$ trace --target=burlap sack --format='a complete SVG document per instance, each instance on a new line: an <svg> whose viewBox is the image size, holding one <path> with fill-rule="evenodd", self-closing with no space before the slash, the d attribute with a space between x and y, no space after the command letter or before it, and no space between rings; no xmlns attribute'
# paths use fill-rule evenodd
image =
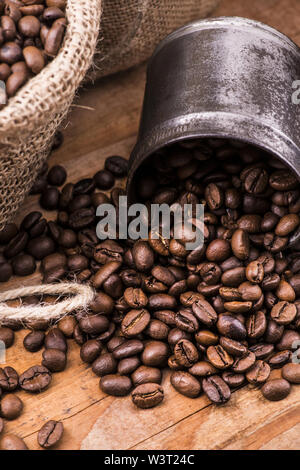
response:
<svg viewBox="0 0 300 470"><path fill-rule="evenodd" d="M149 57L160 40L178 27L195 19L206 17L218 4L220 0L103 0L103 10L100 31L100 39L95 60L97 67L93 78L99 78L123 70L140 63Z"/></svg>
<svg viewBox="0 0 300 470"><path fill-rule="evenodd" d="M75 92L91 64L98 37L101 11L101 0L68 0L66 12L68 21L68 25L63 45L58 55L42 72L27 83L0 113L0 230L7 221L12 219L24 198L28 193L43 163L48 156L54 134L66 113L74 97Z"/></svg>

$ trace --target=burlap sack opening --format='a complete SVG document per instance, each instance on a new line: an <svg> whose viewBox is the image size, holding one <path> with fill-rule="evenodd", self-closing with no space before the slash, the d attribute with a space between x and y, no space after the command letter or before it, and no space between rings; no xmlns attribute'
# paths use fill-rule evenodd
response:
<svg viewBox="0 0 300 470"><path fill-rule="evenodd" d="M123 70L140 63L150 57L155 47L162 38L180 26L193 20L206 17L218 4L220 0L104 0L100 31L100 39L95 60L97 67L92 78L99 78Z"/></svg>
<svg viewBox="0 0 300 470"><path fill-rule="evenodd" d="M66 113L74 97L75 92L90 66L96 46L99 30L101 10L101 0L68 0L66 12L68 21L68 26L62 47L57 57L38 75L32 79L26 84L0 113L0 230L8 220L12 220L17 210L27 194L36 178L38 172L49 153L54 134Z"/></svg>

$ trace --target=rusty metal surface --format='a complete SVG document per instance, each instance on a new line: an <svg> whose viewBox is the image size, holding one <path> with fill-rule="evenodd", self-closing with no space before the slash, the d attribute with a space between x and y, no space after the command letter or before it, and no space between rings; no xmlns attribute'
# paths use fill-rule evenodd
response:
<svg viewBox="0 0 300 470"><path fill-rule="evenodd" d="M292 83L300 77L300 50L297 45L281 33L266 25L248 19L233 17L223 17L199 21L185 26L171 34L159 44L149 64L143 109L138 140L131 156L129 165L128 196L132 194L133 178L137 169L155 150L176 141L187 138L214 136L238 139L258 146L274 154L285 162L300 176L300 105L292 104Z"/></svg>

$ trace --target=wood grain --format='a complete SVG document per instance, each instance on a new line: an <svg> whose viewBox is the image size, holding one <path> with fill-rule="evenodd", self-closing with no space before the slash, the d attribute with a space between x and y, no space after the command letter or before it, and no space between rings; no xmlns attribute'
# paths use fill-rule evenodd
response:
<svg viewBox="0 0 300 470"><path fill-rule="evenodd" d="M160 406L152 410L138 410L132 405L130 397L116 398L105 396L99 388L99 379L93 375L89 367L79 360L79 347L69 340L68 367L63 373L55 374L51 385L47 391L40 395L31 395L24 392L17 392L25 403L24 412L17 420L5 423L5 432L13 432L23 437L30 449L38 449L37 432L47 419L63 420L65 427L64 437L57 448L62 449L96 448L103 449L300 449L300 388L294 387L289 397L282 402L272 403L266 401L258 390L247 387L235 392L227 406L215 407L204 397L192 400L179 395L170 385L167 372L164 379L166 398ZM52 154L50 164L60 163L67 167L70 182L90 176L103 167L104 160L108 155L119 154L128 158L136 138L145 82L145 65L132 70L103 80L82 90L64 124L65 143L60 149ZM214 15L244 16L265 22L287 34L300 45L300 0L254 0L250 2L243 0L223 0ZM41 352L31 354L25 351L22 345L23 338L28 331L21 331L16 334L16 344L7 351L7 364L15 367L20 373L41 361ZM0 286L0 291L17 286L41 281L38 273L26 279L16 278ZM30 196L20 211L17 219L19 222L26 212L37 208L37 196ZM54 214L45 212L50 219Z"/></svg>

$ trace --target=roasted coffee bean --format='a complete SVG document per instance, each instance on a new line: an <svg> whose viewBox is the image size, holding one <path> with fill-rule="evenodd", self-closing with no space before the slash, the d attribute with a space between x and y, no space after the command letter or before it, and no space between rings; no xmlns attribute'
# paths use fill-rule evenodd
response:
<svg viewBox="0 0 300 470"><path fill-rule="evenodd" d="M270 344L258 343L259 344L255 344L249 347L250 351L254 352L256 359L261 360L268 358L273 352L274 350L274 345Z"/></svg>
<svg viewBox="0 0 300 470"><path fill-rule="evenodd" d="M19 450L24 451L24 450L28 450L28 448L23 440L17 436L12 434L5 434L0 440L0 449L3 450L15 451Z"/></svg>
<svg viewBox="0 0 300 470"><path fill-rule="evenodd" d="M26 232L20 231L15 237L11 239L9 243L4 250L3 254L4 254L7 259L12 258L16 256L25 249L26 246L28 241L28 235ZM33 242L33 240L30 241Z"/></svg>
<svg viewBox="0 0 300 470"><path fill-rule="evenodd" d="M256 356L255 355L252 351L248 351L244 356L240 357L237 358L234 362L232 366L232 370L237 373L243 373L249 370L254 364L256 360Z"/></svg>
<svg viewBox="0 0 300 470"><path fill-rule="evenodd" d="M159 384L153 383L149 383L145 384L142 384L136 387L132 392L132 400L135 405L140 408L145 409L151 408L156 406L160 404L164 397L164 393L163 389Z"/></svg>
<svg viewBox="0 0 300 470"><path fill-rule="evenodd" d="M232 389L239 387L244 384L245 380L245 378L244 374L237 374L230 371L224 371L222 374L222 378L225 383Z"/></svg>
<svg viewBox="0 0 300 470"><path fill-rule="evenodd" d="M13 269L10 263L6 262L2 262L4 263L0 263L0 282L4 282L8 281L11 277L13 273Z"/></svg>
<svg viewBox="0 0 300 470"><path fill-rule="evenodd" d="M279 342L277 342L276 347L277 350L282 351L289 349L289 350L294 351L299 347L300 341L300 335L297 331L291 330L286 329L285 331L283 328L283 333L281 337Z"/></svg>
<svg viewBox="0 0 300 470"><path fill-rule="evenodd" d="M128 163L126 159L122 157L118 156L111 156L105 159L105 169L111 173L117 178L119 178L127 175L128 167Z"/></svg>
<svg viewBox="0 0 300 470"><path fill-rule="evenodd" d="M177 391L181 394L191 398L195 398L198 397L201 391L201 385L199 381L195 377L189 373L184 371L173 371L170 380L172 385L175 389Z"/></svg>
<svg viewBox="0 0 300 470"><path fill-rule="evenodd" d="M282 369L282 377L285 379L289 382L295 384L299 384L300 382L300 364L296 363L290 363L285 365L284 365Z"/></svg>
<svg viewBox="0 0 300 470"><path fill-rule="evenodd" d="M205 300L198 299L192 304L192 308L193 312L198 320L208 326L213 326L217 321L217 314L213 307Z"/></svg>
<svg viewBox="0 0 300 470"><path fill-rule="evenodd" d="M93 284L96 289L99 289L107 279L121 267L121 263L117 261L110 261L98 270L95 275L93 280Z"/></svg>
<svg viewBox="0 0 300 470"><path fill-rule="evenodd" d="M52 378L50 371L46 367L42 366L33 366L20 375L19 380L19 384L22 389L29 392L34 393L39 393L43 391L50 385Z"/></svg>
<svg viewBox="0 0 300 470"><path fill-rule="evenodd" d="M205 190L205 198L207 202L209 207L211 211L218 209L223 205L224 201L224 195L221 189L216 184L212 183L208 184Z"/></svg>
<svg viewBox="0 0 300 470"><path fill-rule="evenodd" d="M194 333L195 332L199 329L199 325L197 320L195 316L191 313L190 309L181 309L176 313L175 317L175 321L176 327L184 331L186 331L190 333Z"/></svg>
<svg viewBox="0 0 300 470"><path fill-rule="evenodd" d="M221 345L216 345L218 346L209 346L207 350L207 357L211 364L218 369L226 369L232 366L233 362L234 362L233 359Z"/></svg>
<svg viewBox="0 0 300 470"><path fill-rule="evenodd" d="M82 331L88 334L92 335L96 335L101 333L107 330L109 326L109 321L106 316L102 315L88 315L84 317L79 321L79 325Z"/></svg>
<svg viewBox="0 0 300 470"><path fill-rule="evenodd" d="M246 280L246 276L245 269L244 267L236 267L234 268L226 270L222 275L221 280L221 281L224 286L234 287L238 287L242 282Z"/></svg>
<svg viewBox="0 0 300 470"><path fill-rule="evenodd" d="M0 327L0 342L3 342L6 348L8 348L12 346L14 342L15 335L13 330L9 328L5 327Z"/></svg>
<svg viewBox="0 0 300 470"><path fill-rule="evenodd" d="M230 354L230 355L239 357L245 355L247 352L247 347L243 344L239 342L226 337L221 337L220 340L220 344L224 350Z"/></svg>
<svg viewBox="0 0 300 470"><path fill-rule="evenodd" d="M186 339L181 339L183 340L178 341L175 346L174 349L174 353L176 360L178 364L184 367L191 367L192 364L198 361L199 357L199 355L197 349L192 342Z"/></svg>
<svg viewBox="0 0 300 470"><path fill-rule="evenodd" d="M271 312L271 316L273 320L277 323L281 325L286 325L291 323L294 319L297 313L297 309L295 305L286 301L280 301L272 308Z"/></svg>
<svg viewBox="0 0 300 470"><path fill-rule="evenodd" d="M98 376L104 376L106 375L115 373L117 369L117 362L112 353L105 353L100 356L96 359L94 361L92 365L92 369L94 373Z"/></svg>
<svg viewBox="0 0 300 470"><path fill-rule="evenodd" d="M106 190L111 189L115 182L113 174L110 171L106 170L101 170L95 174L94 177L94 182L97 188L101 190Z"/></svg>
<svg viewBox="0 0 300 470"><path fill-rule="evenodd" d="M272 368L280 368L290 361L292 355L291 351L287 350L283 350L274 354L269 360L268 362Z"/></svg>
<svg viewBox="0 0 300 470"><path fill-rule="evenodd" d="M38 444L42 447L46 449L50 448L56 445L61 439L63 434L64 428L62 423L53 420L49 420L51 421L46 422L39 431L37 436Z"/></svg>
<svg viewBox="0 0 300 470"><path fill-rule="evenodd" d="M65 353L67 352L68 346L65 338L63 334L59 328L55 327L52 327L48 332L45 338L44 344L46 349L58 349Z"/></svg>
<svg viewBox="0 0 300 470"><path fill-rule="evenodd" d="M24 337L23 344L25 349L30 352L36 352L40 350L44 343L45 337L45 333L42 331L33 331L28 334Z"/></svg>
<svg viewBox="0 0 300 470"><path fill-rule="evenodd" d="M77 322L76 320L73 316L69 315L64 317L58 322L58 325L57 325L59 329L64 335L64 336L68 338L72 338L74 334L75 326L76 328Z"/></svg>
<svg viewBox="0 0 300 470"><path fill-rule="evenodd" d="M227 240L217 239L215 240L210 242L210 243L207 248L206 252L206 256L209 261L216 262L216 263L224 261L226 258L230 257L231 253L231 249L230 244Z"/></svg>
<svg viewBox="0 0 300 470"><path fill-rule="evenodd" d="M154 367L163 367L167 362L169 351L168 345L165 343L160 341L150 340L145 346L141 356L142 363L147 366ZM114 351L114 355L115 353L117 351Z"/></svg>
<svg viewBox="0 0 300 470"><path fill-rule="evenodd" d="M19 379L17 372L11 367L6 366L8 367L0 368L0 390L8 392L10 392L14 390L18 387L18 383Z"/></svg>
<svg viewBox="0 0 300 470"><path fill-rule="evenodd" d="M155 383L160 384L162 379L162 373L160 369L154 367L150 367L143 365L141 365L132 373L131 378L134 385L136 386L147 383Z"/></svg>
<svg viewBox="0 0 300 470"><path fill-rule="evenodd" d="M231 247L234 254L238 259L244 260L248 258L249 256L249 252L250 244L248 235L246 231L241 229L237 229L234 233L231 240Z"/></svg>
<svg viewBox="0 0 300 470"><path fill-rule="evenodd" d="M149 297L148 302L148 306L149 308L154 310L169 309L171 310L175 308L177 303L175 298L172 296L168 294L161 293L159 294L154 294Z"/></svg>
<svg viewBox="0 0 300 470"><path fill-rule="evenodd" d="M100 382L100 387L103 392L109 395L118 396L123 396L127 395L130 391L132 387L132 383L130 378L126 376L120 376L111 374L101 377Z"/></svg>
<svg viewBox="0 0 300 470"><path fill-rule="evenodd" d="M291 388L291 387L288 381L284 379L274 379L266 382L263 386L261 390L264 397L268 400L273 401L277 401L281 400L285 398L289 395Z"/></svg>
<svg viewBox="0 0 300 470"><path fill-rule="evenodd" d="M144 346L143 342L137 339L131 339L133 340L128 340L122 343L114 349L113 350L113 355L115 359L119 360L139 354L144 350Z"/></svg>
<svg viewBox="0 0 300 470"><path fill-rule="evenodd" d="M249 369L246 373L246 379L247 379L249 383L256 385L262 384L268 380L270 373L270 366L265 362L261 360L257 360L251 369Z"/></svg>
<svg viewBox="0 0 300 470"><path fill-rule="evenodd" d="M80 356L83 362L90 363L94 362L97 359L101 352L103 347L102 346L100 342L95 339L93 339L84 343L81 347L80 352Z"/></svg>
<svg viewBox="0 0 300 470"><path fill-rule="evenodd" d="M267 326L267 322L265 314L261 311L251 314L247 319L246 324L247 334L249 338L256 339L262 337L264 334Z"/></svg>
<svg viewBox="0 0 300 470"><path fill-rule="evenodd" d="M64 352L58 349L52 349L46 349L44 350L42 355L43 359L42 361L42 365L52 372L60 372L64 370L65 369L67 360L66 355Z"/></svg>
<svg viewBox="0 0 300 470"><path fill-rule="evenodd" d="M247 334L245 326L236 318L232 316L224 315L223 315L219 317L217 324L217 328L220 333L221 334L228 337L229 338L237 341L241 341L245 339Z"/></svg>
<svg viewBox="0 0 300 470"><path fill-rule="evenodd" d="M11 394L7 394L1 399L0 406L0 413L2 417L8 420L13 420L19 417L23 409L23 404L19 397L15 395Z"/></svg>
<svg viewBox="0 0 300 470"><path fill-rule="evenodd" d="M119 362L117 370L120 375L129 375L135 371L140 365L141 363L140 359L136 356L134 356L127 358L123 359Z"/></svg>
<svg viewBox="0 0 300 470"><path fill-rule="evenodd" d="M37 260L41 260L55 251L55 244L53 240L49 237L45 236L41 236L43 237L39 237L32 239L28 242L27 249L28 253L32 256Z"/></svg>
<svg viewBox="0 0 300 470"><path fill-rule="evenodd" d="M206 377L217 374L218 370L210 363L205 361L199 361L192 365L188 370L190 374L201 377Z"/></svg>
<svg viewBox="0 0 300 470"><path fill-rule="evenodd" d="M125 337L132 337L137 335L144 331L148 325L150 321L150 315L147 309L136 309L135 310L131 310L127 313L122 322L121 326L121 330Z"/></svg>
<svg viewBox="0 0 300 470"><path fill-rule="evenodd" d="M230 399L231 393L229 387L223 379L217 375L212 375L214 376L208 377L203 379L202 384L203 390L209 399L211 401L216 404L220 404L225 403Z"/></svg>
<svg viewBox="0 0 300 470"><path fill-rule="evenodd" d="M24 254L20 254L12 260L12 267L15 275L20 276L26 276L31 274L35 272L36 268L36 263L34 258L30 255Z"/></svg>

